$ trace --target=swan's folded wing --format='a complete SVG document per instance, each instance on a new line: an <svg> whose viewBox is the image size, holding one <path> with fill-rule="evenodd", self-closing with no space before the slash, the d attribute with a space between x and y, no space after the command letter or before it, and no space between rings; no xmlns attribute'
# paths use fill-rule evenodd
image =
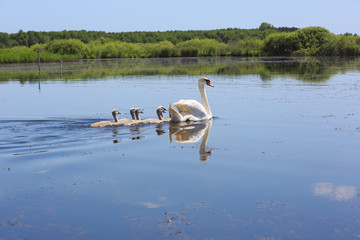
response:
<svg viewBox="0 0 360 240"><path fill-rule="evenodd" d="M205 109L202 104L195 100L181 100L173 104L178 109L178 111L182 116L191 115L197 118L202 119L206 118L208 115Z"/></svg>
<svg viewBox="0 0 360 240"><path fill-rule="evenodd" d="M170 104L169 105L169 114L171 117L171 121L175 122L179 122L183 120L183 119L180 113Z"/></svg>

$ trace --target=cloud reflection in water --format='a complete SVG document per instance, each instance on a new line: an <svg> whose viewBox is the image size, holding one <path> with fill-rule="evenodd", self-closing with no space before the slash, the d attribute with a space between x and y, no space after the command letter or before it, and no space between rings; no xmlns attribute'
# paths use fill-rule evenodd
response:
<svg viewBox="0 0 360 240"><path fill-rule="evenodd" d="M337 186L331 183L327 182L319 182L315 184L314 189L314 194L317 196L323 196L336 201L346 201L352 198L356 195L356 188L353 186L347 186L343 185Z"/></svg>

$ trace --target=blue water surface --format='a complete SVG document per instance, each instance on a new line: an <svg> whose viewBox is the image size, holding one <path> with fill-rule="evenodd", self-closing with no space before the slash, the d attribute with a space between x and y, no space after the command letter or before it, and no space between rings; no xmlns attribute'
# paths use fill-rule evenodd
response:
<svg viewBox="0 0 360 240"><path fill-rule="evenodd" d="M40 91L37 82L21 82L14 80L0 83L0 235L0 239L358 239L360 235L360 179L359 175L360 137L360 71L341 71L322 81L304 81L288 76L275 76L265 80L257 74L236 75L207 74L215 87L206 89L214 119L204 123L191 123L179 126L171 123L95 128L89 126L94 122L111 119L111 111L115 108L121 112L120 118L130 118L128 112L131 106L144 109L143 118L155 117L155 108L160 105L166 106L180 99L201 99L197 87L198 75L115 76L85 80L42 79Z"/></svg>

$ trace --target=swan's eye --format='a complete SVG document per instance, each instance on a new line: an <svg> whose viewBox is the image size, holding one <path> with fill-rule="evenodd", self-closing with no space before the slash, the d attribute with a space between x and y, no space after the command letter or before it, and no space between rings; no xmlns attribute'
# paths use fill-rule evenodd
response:
<svg viewBox="0 0 360 240"><path fill-rule="evenodd" d="M206 84L209 86L213 87L213 86L210 81L209 79L205 79Z"/></svg>

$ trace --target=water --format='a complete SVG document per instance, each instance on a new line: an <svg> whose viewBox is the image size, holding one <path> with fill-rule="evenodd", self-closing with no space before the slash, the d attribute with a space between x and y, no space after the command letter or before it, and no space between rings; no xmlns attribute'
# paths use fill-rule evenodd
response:
<svg viewBox="0 0 360 240"><path fill-rule="evenodd" d="M0 90L0 239L356 239L360 238L360 198L359 169L360 143L359 106L360 61L285 59L236 59L188 59L162 60L130 60L132 68L121 60L106 63L111 69L126 65L127 70L141 66L145 74L100 74L104 67L62 73L61 79L59 73L52 69L42 74L40 90L37 75L10 74L6 71L15 65L2 65ZM103 120L111 120L111 110L117 108L127 119L129 107L141 107L144 111L143 118L155 117L155 108L181 99L200 99L196 82L203 74L210 78L215 87L206 89L214 119L206 123L178 125L171 124L90 128L89 124ZM166 72L149 73L154 64ZM67 63L71 67L89 63ZM101 62L89 62L98 66Z"/></svg>

